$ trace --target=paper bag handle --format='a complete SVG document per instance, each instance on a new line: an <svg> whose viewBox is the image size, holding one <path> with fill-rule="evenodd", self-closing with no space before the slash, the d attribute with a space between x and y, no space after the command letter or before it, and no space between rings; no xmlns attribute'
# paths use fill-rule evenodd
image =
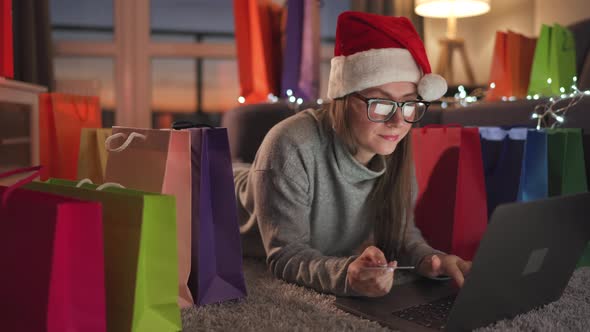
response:
<svg viewBox="0 0 590 332"><path fill-rule="evenodd" d="M214 127L208 124L200 123L195 123L188 121L175 121L172 126L173 129L178 130L192 128L201 128L205 127L210 128L214 128Z"/></svg>
<svg viewBox="0 0 590 332"><path fill-rule="evenodd" d="M16 189L26 184L32 182L36 178L40 176L40 172L43 166L33 166L35 167L22 168L13 170L0 174L0 179L4 178L18 174L31 172L35 172L34 173L10 186L5 190L2 196L1 202L1 206L4 207L11 193Z"/></svg>
<svg viewBox="0 0 590 332"><path fill-rule="evenodd" d="M122 185L117 183L111 182L106 182L96 188L96 191L101 191L108 188L114 187L123 189L127 189ZM76 185L77 189L78 188L82 187L82 185L87 184L93 184L92 180L88 178L87 178L80 180Z"/></svg>
<svg viewBox="0 0 590 332"><path fill-rule="evenodd" d="M114 134L110 136L105 140L105 144L107 151L114 152L120 152L126 149L131 143L135 137L142 138L140 139L146 140L146 136L142 134L136 132L132 132L127 138L125 142L120 146L116 148L111 147L111 142L116 139L119 138L125 138L125 134L121 133Z"/></svg>

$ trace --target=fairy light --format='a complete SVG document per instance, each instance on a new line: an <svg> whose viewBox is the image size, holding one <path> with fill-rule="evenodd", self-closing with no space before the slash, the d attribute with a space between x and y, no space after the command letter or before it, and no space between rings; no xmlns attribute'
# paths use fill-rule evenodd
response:
<svg viewBox="0 0 590 332"><path fill-rule="evenodd" d="M291 89L287 89L286 92L287 96L290 97L293 95L293 91Z"/></svg>
<svg viewBox="0 0 590 332"><path fill-rule="evenodd" d="M296 102L296 98L294 96L290 96L288 100L290 100L288 101L292 103Z"/></svg>
<svg viewBox="0 0 590 332"><path fill-rule="evenodd" d="M303 99L302 98L298 98L296 101L298 105L304 104L303 103Z"/></svg>
<svg viewBox="0 0 590 332"><path fill-rule="evenodd" d="M239 96L238 98L238 102L241 104L245 103L245 98L243 96Z"/></svg>
<svg viewBox="0 0 590 332"><path fill-rule="evenodd" d="M496 85L495 82L491 82L493 83L490 83L490 87L491 89L495 89Z"/></svg>
<svg viewBox="0 0 590 332"><path fill-rule="evenodd" d="M539 95L537 94L536 93L533 97L534 100L538 100L539 99Z"/></svg>
<svg viewBox="0 0 590 332"><path fill-rule="evenodd" d="M322 105L323 103L323 99L319 98L319 100L318 98L316 102L318 105Z"/></svg>
<svg viewBox="0 0 590 332"><path fill-rule="evenodd" d="M532 96L528 95L526 97L527 100L531 100L532 98Z"/></svg>
<svg viewBox="0 0 590 332"><path fill-rule="evenodd" d="M565 89L566 88L562 87L561 86L560 91L562 94L565 93Z"/></svg>
<svg viewBox="0 0 590 332"><path fill-rule="evenodd" d="M551 84L552 83L552 79L550 78L548 78L547 81L548 84Z"/></svg>
<svg viewBox="0 0 590 332"><path fill-rule="evenodd" d="M543 103L535 106L533 114L531 114L531 119L537 121L537 125L536 127L538 130L544 127L554 128L566 122L566 113L575 105L581 101L586 95L590 95L590 91L581 91L575 85L571 87L573 91L571 94L563 94L559 97L550 97L547 103ZM550 119L554 120L552 124L548 124ZM538 99L538 95L534 95L534 100Z"/></svg>

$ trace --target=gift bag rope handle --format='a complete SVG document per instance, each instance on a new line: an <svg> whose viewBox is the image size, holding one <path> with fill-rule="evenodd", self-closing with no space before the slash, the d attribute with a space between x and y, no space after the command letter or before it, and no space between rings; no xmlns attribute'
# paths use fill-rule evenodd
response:
<svg viewBox="0 0 590 332"><path fill-rule="evenodd" d="M29 176L25 178L20 180L6 189L2 196L1 206L4 207L11 193L16 189L26 184L32 182L36 178L40 176L40 172L43 167L41 166L36 166L32 167L24 168L17 169L0 174L0 179L23 173L35 172Z"/></svg>
<svg viewBox="0 0 590 332"><path fill-rule="evenodd" d="M122 185L117 183L111 182L106 182L96 188L96 191L101 191L105 189L114 187L123 189L127 189ZM93 184L92 180L88 178L87 178L80 180L76 185L77 188L81 188L83 184Z"/></svg>
<svg viewBox="0 0 590 332"><path fill-rule="evenodd" d="M459 124L454 123L450 123L450 124L443 125L439 124L432 124L426 125L421 128L422 133L424 133L428 130L426 129L439 128L443 128L446 133L446 131L447 128L463 128L463 126Z"/></svg>
<svg viewBox="0 0 590 332"><path fill-rule="evenodd" d="M214 128L214 127L208 124L202 123L195 123L188 121L175 121L172 126L173 129L178 130L192 128L201 128L205 127L210 128Z"/></svg>
<svg viewBox="0 0 590 332"><path fill-rule="evenodd" d="M116 139L119 138L125 138L125 134L121 133L119 133L109 136L105 141L105 145L107 150L111 152L120 152L126 149L136 137L146 140L146 136L142 134L136 132L132 132L127 138L125 142L120 146L116 148L111 147L111 142Z"/></svg>

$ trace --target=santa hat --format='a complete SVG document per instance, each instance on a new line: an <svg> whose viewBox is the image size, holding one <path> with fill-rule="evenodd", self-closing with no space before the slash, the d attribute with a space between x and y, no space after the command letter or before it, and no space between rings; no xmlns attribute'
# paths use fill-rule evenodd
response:
<svg viewBox="0 0 590 332"><path fill-rule="evenodd" d="M431 72L431 68L427 58L423 43L411 22L406 17L398 17L384 16L366 13L349 11L339 15L337 26L334 55L331 61L331 67L328 90L328 98L335 99L356 91L392 82L411 82L416 83L418 93L424 100L429 101L435 100L443 96L447 90L447 84L444 78Z"/></svg>

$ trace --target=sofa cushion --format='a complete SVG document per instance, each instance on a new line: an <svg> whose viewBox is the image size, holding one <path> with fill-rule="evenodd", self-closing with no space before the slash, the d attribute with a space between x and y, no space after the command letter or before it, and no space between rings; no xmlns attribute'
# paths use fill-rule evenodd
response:
<svg viewBox="0 0 590 332"><path fill-rule="evenodd" d="M221 126L227 128L230 146L232 160L237 162L252 163L259 147L268 131L276 124L286 118L294 114L294 110L284 103L264 103L260 104L243 105L235 108L224 114L221 122Z"/></svg>

